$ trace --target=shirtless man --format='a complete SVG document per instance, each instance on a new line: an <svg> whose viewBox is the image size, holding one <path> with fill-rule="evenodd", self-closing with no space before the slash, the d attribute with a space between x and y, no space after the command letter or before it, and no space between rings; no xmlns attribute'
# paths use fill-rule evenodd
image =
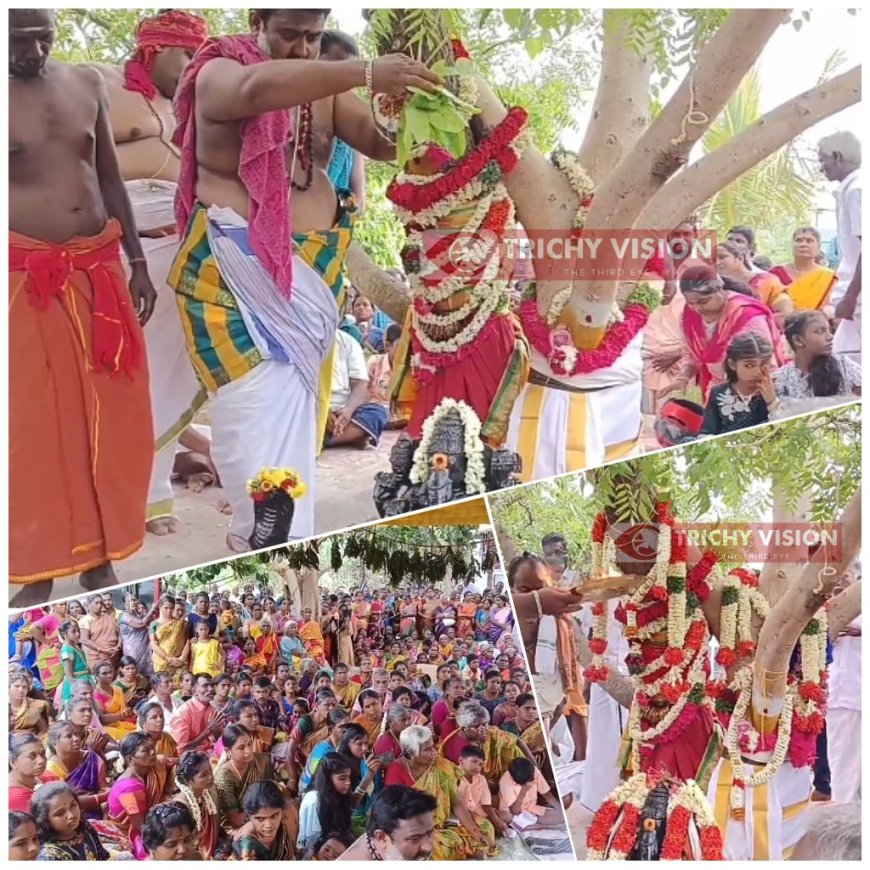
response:
<svg viewBox="0 0 870 870"><path fill-rule="evenodd" d="M173 513L172 473L177 469L193 488L216 477L205 462L190 462L196 454L208 459L210 446L207 439L187 426L205 399L188 356L174 292L164 283L180 242L175 222L174 199L180 166L178 150L170 141L174 125L171 102L184 69L207 36L207 24L203 18L181 11L169 10L141 20L136 31L136 47L122 69L102 64L92 64L102 75L108 93L110 121L119 161L149 269L159 289L154 314L145 331L155 429L156 454L148 503L146 529L159 536L177 531L178 522ZM186 445L192 441L198 444L195 453L179 453L179 441Z"/></svg>
<svg viewBox="0 0 870 870"><path fill-rule="evenodd" d="M194 367L211 394L212 456L234 512L228 543L233 550L246 550L254 525L254 507L244 485L263 468L291 467L308 487L308 493L295 508L290 539L313 535L319 397L322 393L321 368L332 352L341 294L341 264L350 240L350 223L326 173L335 135L366 156L378 160L394 160L395 148L376 130L370 108L349 91L368 83L375 92L402 95L410 85L431 90L440 78L402 54L374 60L321 61L317 59L328 10L251 10L250 12L251 36L221 37L199 53L184 75L175 104L178 124L175 137L193 163L189 189L179 188L177 214L188 230L168 280L177 292ZM330 243L324 243L322 231L330 231ZM294 257L288 223L297 249Z"/></svg>
<svg viewBox="0 0 870 870"><path fill-rule="evenodd" d="M152 424L141 326L153 312L155 297L114 150L103 82L96 71L55 61L49 57L55 38L55 18L52 10L14 9L9 12L10 325L10 582L27 585L12 602L21 605L49 601L53 578L80 572L82 585L93 590L118 583L110 562L127 557L141 546L144 535L144 513L153 456ZM120 254L121 245L132 268L127 281Z"/></svg>

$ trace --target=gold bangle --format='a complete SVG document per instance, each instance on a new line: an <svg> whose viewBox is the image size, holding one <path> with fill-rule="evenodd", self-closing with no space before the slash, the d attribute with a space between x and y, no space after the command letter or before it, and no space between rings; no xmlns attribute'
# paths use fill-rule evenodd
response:
<svg viewBox="0 0 870 870"><path fill-rule="evenodd" d="M371 94L373 90L372 86L373 78L373 60L367 60L364 67L365 71L365 85Z"/></svg>
<svg viewBox="0 0 870 870"><path fill-rule="evenodd" d="M144 256L140 257L133 258L128 261L131 266L135 264L140 263L146 264L148 262Z"/></svg>

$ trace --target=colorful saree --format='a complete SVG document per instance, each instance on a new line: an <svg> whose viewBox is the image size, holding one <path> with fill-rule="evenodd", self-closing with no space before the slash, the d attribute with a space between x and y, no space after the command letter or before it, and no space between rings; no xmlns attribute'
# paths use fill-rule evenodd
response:
<svg viewBox="0 0 870 870"><path fill-rule="evenodd" d="M111 856L103 846L94 830L87 821L83 821L79 833L72 840L43 842L37 857L36 861L109 861Z"/></svg>
<svg viewBox="0 0 870 870"><path fill-rule="evenodd" d="M45 692L47 693L55 690L63 680L64 674L60 656L61 641L58 632L61 621L55 613L48 613L32 625L40 627L46 639L46 643L42 645L37 656L36 663Z"/></svg>
<svg viewBox="0 0 870 870"><path fill-rule="evenodd" d="M367 634L371 615L371 605L366 602L362 602L353 605L353 634L355 637L358 633Z"/></svg>
<svg viewBox="0 0 870 870"><path fill-rule="evenodd" d="M786 266L782 265L771 269L770 273L777 277L786 288L786 292L792 300L796 310L819 310L824 307L836 282L836 273L830 269L822 266L793 279Z"/></svg>
<svg viewBox="0 0 870 870"><path fill-rule="evenodd" d="M155 767L149 774L145 783L132 776L118 779L111 788L108 797L108 818L128 835L137 860L146 860L148 856L139 832L131 829L131 821L134 816L145 814L150 807L162 802L164 798L165 778L165 769L160 776L159 767Z"/></svg>
<svg viewBox="0 0 870 870"><path fill-rule="evenodd" d="M503 632L512 628L513 622L513 615L510 607L506 606L492 611L490 615L490 621L488 627L488 639L492 644L497 643Z"/></svg>
<svg viewBox="0 0 870 870"><path fill-rule="evenodd" d="M476 603L472 602L466 602L460 605L458 613L457 637L464 638L471 636L474 630L475 619L478 607Z"/></svg>
<svg viewBox="0 0 870 870"><path fill-rule="evenodd" d="M350 712L361 691L361 685L349 681L345 686L339 686L333 682L332 687L333 691L343 707Z"/></svg>
<svg viewBox="0 0 870 870"><path fill-rule="evenodd" d="M273 780L275 776L272 764L271 758L268 754L256 753L244 776L240 778L234 768L226 758L218 764L214 774L215 784L220 800L221 817L220 822L221 826L227 834L232 835L233 829L229 821L229 813L242 811L242 802L246 791L251 784L264 780Z"/></svg>
<svg viewBox="0 0 870 870"><path fill-rule="evenodd" d="M353 720L355 724L361 725L367 732L371 747L378 738L380 736L382 728L382 719L378 719L376 722L372 722L364 715L359 715Z"/></svg>
<svg viewBox="0 0 870 870"><path fill-rule="evenodd" d="M510 762L517 758L525 757L517 742L517 738L513 735L494 727L490 726L481 748L485 756L483 775L490 784L496 784L507 770ZM463 749L472 744L459 728L444 734L439 745L439 753L446 759L457 765Z"/></svg>
<svg viewBox="0 0 870 870"><path fill-rule="evenodd" d="M686 306L683 313L683 331L686 342L686 354L683 360L696 366L704 403L712 387L725 382L725 356L730 342L736 337L747 332L757 332L771 343L777 364L781 365L783 361L780 335L771 309L754 298L730 291L712 337L708 336L705 322L691 307Z"/></svg>
<svg viewBox="0 0 870 870"><path fill-rule="evenodd" d="M64 781L79 795L95 795L106 786L106 768L104 760L92 750L84 750L79 766L69 771L55 755L51 756L48 760L42 779L46 782L56 780ZM92 810L84 813L85 818L92 820L102 820L102 813L98 810Z"/></svg>
<svg viewBox="0 0 870 870"><path fill-rule="evenodd" d="M302 623L299 629L299 635L305 644L308 656L314 659L319 663L323 663L325 651L323 633L318 623L312 620Z"/></svg>
<svg viewBox="0 0 870 870"><path fill-rule="evenodd" d="M452 605L439 606L435 613L436 619L436 624L435 629L437 638L443 634L446 634L449 628L456 628L457 617L456 608Z"/></svg>
<svg viewBox="0 0 870 870"><path fill-rule="evenodd" d="M21 707L16 712L10 708L10 732L29 732L39 736L40 732L40 723L44 722L45 726L42 730L42 734L48 730L49 720L49 712L47 702L26 697Z"/></svg>
<svg viewBox="0 0 870 870"><path fill-rule="evenodd" d="M413 603L408 604L403 604L400 608L400 634L407 637L415 636L416 630L417 605Z"/></svg>
<svg viewBox="0 0 870 870"><path fill-rule="evenodd" d="M233 846L233 854L236 860L245 861L290 861L294 860L295 855L291 838L285 825L282 824L271 847L266 845L252 834L246 835L237 840Z"/></svg>
<svg viewBox="0 0 870 870"><path fill-rule="evenodd" d="M117 685L111 685L112 694L110 695L98 686L94 692L94 699L101 714L117 715L127 708L124 693ZM118 720L113 723L103 725L105 732L118 743L136 730L135 713L131 719Z"/></svg>
<svg viewBox="0 0 870 870"><path fill-rule="evenodd" d="M488 638L490 618L490 611L480 606L476 611L474 633L474 638L476 642L484 641Z"/></svg>
<svg viewBox="0 0 870 870"><path fill-rule="evenodd" d="M171 619L164 622L159 620L153 623L150 630L156 640L159 647L168 658L178 658L183 651L186 640L186 623L182 620ZM181 668L171 666L156 653L152 652L152 661L155 673L166 672L174 675L179 672Z"/></svg>
<svg viewBox="0 0 870 870"><path fill-rule="evenodd" d="M95 682L90 672L85 655L81 649L64 644L61 648L60 656L62 661L70 661L72 665L72 680L65 677L59 687L60 703L65 704L72 696L72 683L78 678L87 678L93 683Z"/></svg>
<svg viewBox="0 0 870 870"><path fill-rule="evenodd" d="M143 675L139 675L135 684L131 686L126 685L120 678L114 682L114 686L121 690L127 707L134 709L149 696L151 689L150 682L147 677Z"/></svg>

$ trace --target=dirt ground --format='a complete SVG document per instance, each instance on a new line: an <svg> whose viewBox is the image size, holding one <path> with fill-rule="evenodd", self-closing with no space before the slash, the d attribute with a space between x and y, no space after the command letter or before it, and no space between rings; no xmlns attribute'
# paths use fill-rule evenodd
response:
<svg viewBox="0 0 870 870"><path fill-rule="evenodd" d="M218 510L217 504L224 497L222 489L210 487L199 493L192 493L181 484L175 484L175 507L180 526L178 532L164 536L147 535L143 548L132 557L114 566L120 583L128 583L232 556L226 546L225 539L229 518ZM315 519L317 533L325 533L378 519L372 496L374 477L378 471L389 469L389 453L400 432L386 432L378 448L362 450L347 448L335 448L324 451L318 462L317 497ZM80 594L84 591L76 578L56 579L52 593L54 599Z"/></svg>

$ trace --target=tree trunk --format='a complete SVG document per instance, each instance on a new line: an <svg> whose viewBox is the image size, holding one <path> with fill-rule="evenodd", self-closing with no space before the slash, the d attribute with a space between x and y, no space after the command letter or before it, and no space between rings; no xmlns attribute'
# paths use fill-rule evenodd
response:
<svg viewBox="0 0 870 870"><path fill-rule="evenodd" d="M375 306L399 324L403 324L411 299L407 287L397 278L379 267L355 241L349 248L346 260L347 273L353 286L370 299Z"/></svg>
<svg viewBox="0 0 870 870"><path fill-rule="evenodd" d="M792 652L808 622L830 597L841 576L857 556L861 548L861 492L860 487L840 516L841 532L841 559L829 561L827 566L814 562L806 565L789 589L789 594L783 597L771 611L760 632L756 660L758 668L770 678L763 680L768 701L772 700L774 705L767 703L769 715L777 715L776 702L780 703L785 694L787 673ZM829 568L829 574L823 574L823 567Z"/></svg>
<svg viewBox="0 0 870 870"><path fill-rule="evenodd" d="M619 673L615 667L611 666L608 678L599 684L601 688L624 708L629 709L633 701L635 689L631 679ZM579 625L574 620L574 631L579 663L588 668L592 662L593 657L589 646L589 642L581 630Z"/></svg>
<svg viewBox="0 0 870 870"><path fill-rule="evenodd" d="M828 632L831 639L835 640L848 625L861 614L861 582L855 582L845 590L831 599L828 615Z"/></svg>
<svg viewBox="0 0 870 870"><path fill-rule="evenodd" d="M652 69L652 62L645 45L640 51L629 42L632 36L630 19L625 10L607 9L603 12L603 41L600 76L592 109L592 117L579 152L581 163L593 182L598 184L612 172L626 153L633 147L649 123L649 92Z"/></svg>
<svg viewBox="0 0 870 870"><path fill-rule="evenodd" d="M301 611L309 607L312 609L312 619L316 621L320 619L321 613L321 599L319 587L320 572L315 569L306 569L298 578L301 603Z"/></svg>
<svg viewBox="0 0 870 870"><path fill-rule="evenodd" d="M772 608L777 604L801 570L801 565L789 565L768 561L762 568L759 580L759 589L765 597ZM772 481L773 515L772 520L773 524L806 522L810 515L811 501L807 493L802 494L792 511L788 507L775 476Z"/></svg>
<svg viewBox="0 0 870 870"><path fill-rule="evenodd" d="M857 67L820 84L767 113L723 145L679 173L654 196L645 207L638 222L644 229L668 229L678 224L717 193L814 124L860 101L861 97L861 69Z"/></svg>

